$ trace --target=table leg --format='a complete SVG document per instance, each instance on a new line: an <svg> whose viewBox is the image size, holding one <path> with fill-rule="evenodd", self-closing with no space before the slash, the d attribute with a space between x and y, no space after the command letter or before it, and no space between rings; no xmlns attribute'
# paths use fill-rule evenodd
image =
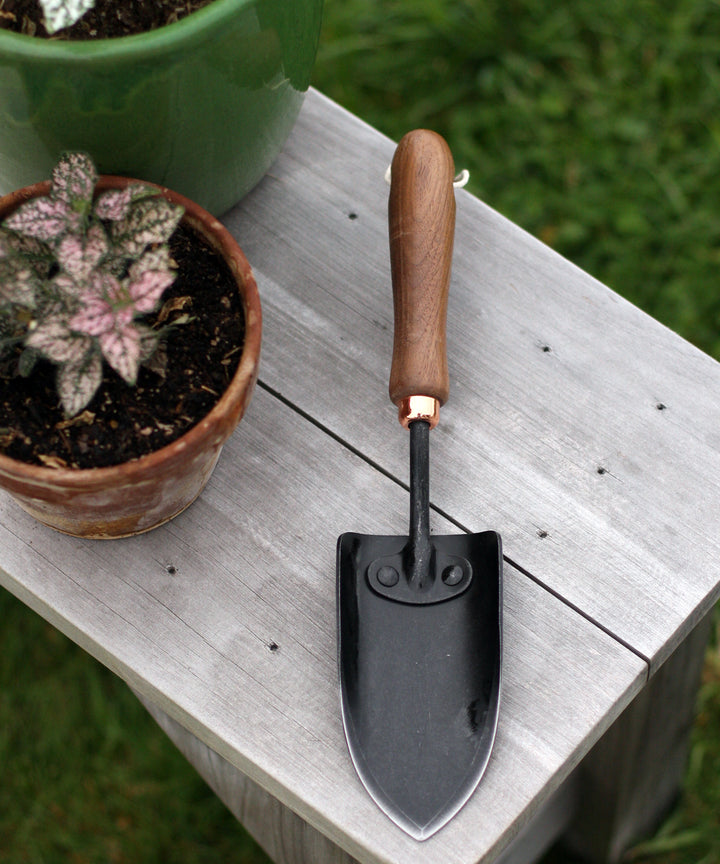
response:
<svg viewBox="0 0 720 864"><path fill-rule="evenodd" d="M616 864L628 847L656 829L677 800L687 760L690 731L695 717L696 699L712 618L712 611L701 621L594 747L576 770L578 795L576 815L563 841L568 848L593 864Z"/></svg>
<svg viewBox="0 0 720 864"><path fill-rule="evenodd" d="M283 804L206 745L151 702L134 691L138 698L158 724L203 778L218 797L259 844L275 864L359 864L354 859Z"/></svg>

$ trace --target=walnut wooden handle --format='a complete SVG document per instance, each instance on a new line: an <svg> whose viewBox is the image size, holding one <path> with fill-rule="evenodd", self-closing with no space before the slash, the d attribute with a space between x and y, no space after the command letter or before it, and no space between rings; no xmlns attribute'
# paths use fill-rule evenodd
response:
<svg viewBox="0 0 720 864"><path fill-rule="evenodd" d="M389 202L389 235L394 307L394 344L389 389L391 400L400 408L412 396L432 397L442 404L448 399L449 383L446 349L446 317L455 224L454 165L449 147L442 137L428 130L415 130L404 136L396 149L391 168L391 186Z"/></svg>

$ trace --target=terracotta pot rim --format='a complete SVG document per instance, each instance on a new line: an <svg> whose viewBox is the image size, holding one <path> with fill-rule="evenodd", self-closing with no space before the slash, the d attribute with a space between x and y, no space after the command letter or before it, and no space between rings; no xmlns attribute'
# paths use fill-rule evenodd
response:
<svg viewBox="0 0 720 864"><path fill-rule="evenodd" d="M214 0L209 5L190 14L179 20L150 31L130 35L108 38L85 40L56 40L32 36L0 28L0 46L4 55L49 61L84 62L93 57L105 60L130 56L138 58L173 48L189 39L193 39L204 30L211 30L226 18L252 3L252 0Z"/></svg>
<svg viewBox="0 0 720 864"><path fill-rule="evenodd" d="M128 480L150 472L154 466L181 459L184 453L192 454L195 443L204 436L206 428L212 425L216 417L231 413L245 391L254 385L259 360L261 343L262 317L259 295L252 269L244 253L234 238L221 222L197 204L182 195L164 187L156 186L162 194L186 209L182 220L199 229L223 256L230 267L241 290L245 319L245 334L241 359L234 375L218 402L206 415L180 437L159 449L134 459L111 466L92 468L52 468L24 462L0 453L0 475L41 484L48 482L68 489L105 487L113 477ZM6 210L14 209L27 199L49 194L50 181L43 181L0 197L0 219L4 217ZM113 175L101 175L96 186L97 191L124 186L132 182L147 182Z"/></svg>

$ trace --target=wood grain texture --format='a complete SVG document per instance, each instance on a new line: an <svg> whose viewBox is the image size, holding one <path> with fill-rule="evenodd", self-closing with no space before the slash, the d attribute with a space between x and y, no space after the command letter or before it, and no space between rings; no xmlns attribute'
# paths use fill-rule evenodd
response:
<svg viewBox="0 0 720 864"><path fill-rule="evenodd" d="M458 189L455 245L447 324L451 398L432 437L431 501L470 530L498 529L509 559L650 660L653 670L672 652L720 595L720 535L716 502L720 491L720 365L464 191ZM397 477L406 478L406 438L396 432L395 415L385 396L392 349L392 311L386 217L388 190L382 176L394 153L394 143L313 91L284 152L265 180L225 220L254 264L266 314L262 380ZM363 408L363 423L347 410L348 398Z"/></svg>
<svg viewBox="0 0 720 864"><path fill-rule="evenodd" d="M449 390L446 338L447 306L455 223L454 164L448 145L440 136L429 130L415 130L402 137L393 157L388 212L390 256L393 289L394 335L389 390L391 400L398 408L406 397L421 395L436 398L442 405L447 401Z"/></svg>
<svg viewBox="0 0 720 864"><path fill-rule="evenodd" d="M108 542L75 540L39 526L9 500L0 500L0 581L223 758L351 856L364 863L469 864L493 858L527 822L645 682L646 668L641 660L513 568L506 567L504 687L497 742L480 790L446 829L424 844L416 844L377 809L357 778L345 746L340 715L336 659L335 540L342 531L405 533L408 501L406 491L260 388L244 419L225 448L208 487L195 504L173 522L141 537ZM453 527L434 514L432 530L452 533Z"/></svg>
<svg viewBox="0 0 720 864"><path fill-rule="evenodd" d="M212 750L150 701L136 693L147 710L220 799L252 835L276 864L358 864L357 859L353 858ZM532 818L492 864L530 864L538 859L570 824L577 805L577 784L568 780L546 799Z"/></svg>

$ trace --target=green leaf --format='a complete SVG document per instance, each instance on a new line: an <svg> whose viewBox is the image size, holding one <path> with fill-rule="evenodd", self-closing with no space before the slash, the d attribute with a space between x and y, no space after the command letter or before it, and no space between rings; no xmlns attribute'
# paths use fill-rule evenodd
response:
<svg viewBox="0 0 720 864"><path fill-rule="evenodd" d="M26 347L22 352L18 361L18 372L20 376L26 378L30 376L40 355L38 351L30 347Z"/></svg>

